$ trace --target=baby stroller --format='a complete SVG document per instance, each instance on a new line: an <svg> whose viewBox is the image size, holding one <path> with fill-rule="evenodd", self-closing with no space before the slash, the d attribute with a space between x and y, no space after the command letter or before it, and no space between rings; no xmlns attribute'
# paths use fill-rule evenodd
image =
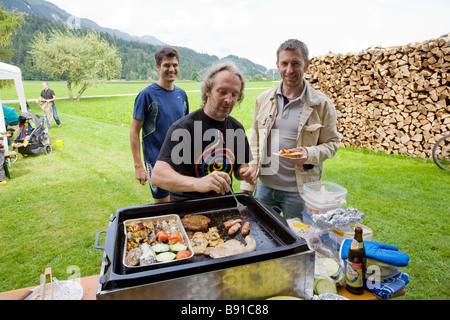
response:
<svg viewBox="0 0 450 320"><path fill-rule="evenodd" d="M51 144L49 138L48 134L48 130L44 128L44 117L32 114L28 112L23 112L19 117L19 129L12 145L13 148L18 150L22 155L39 154L43 152L48 155L52 152Z"/></svg>

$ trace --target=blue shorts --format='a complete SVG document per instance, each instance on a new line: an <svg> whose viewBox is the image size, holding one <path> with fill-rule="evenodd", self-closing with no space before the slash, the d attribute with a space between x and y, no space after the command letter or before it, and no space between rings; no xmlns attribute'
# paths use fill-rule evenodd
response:
<svg viewBox="0 0 450 320"><path fill-rule="evenodd" d="M153 198L156 199L162 199L168 197L170 194L170 192L166 190L152 185L151 182L151 178L152 166L151 164L146 162L145 164L149 178L149 184Z"/></svg>

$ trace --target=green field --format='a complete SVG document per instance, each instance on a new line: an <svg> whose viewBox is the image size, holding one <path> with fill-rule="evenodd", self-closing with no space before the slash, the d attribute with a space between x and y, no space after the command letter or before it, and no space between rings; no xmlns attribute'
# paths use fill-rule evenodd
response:
<svg viewBox="0 0 450 320"><path fill-rule="evenodd" d="M108 227L108 219L118 208L153 203L149 187L140 185L134 178L133 162L129 144L129 132L135 96L102 98L85 98L80 101L57 100L57 109L63 126L58 128L52 123L50 134L53 151L51 155L19 156L19 160L10 167L12 177L5 186L0 186L0 292L39 284L39 277L46 267L52 267L53 276L63 281L69 277L68 267L74 265L80 268L82 277L99 274L103 252L93 248L96 233ZM411 257L409 265L402 270L411 276L406 295L397 299L449 300L449 231L450 175L430 161L350 149L340 149L334 158L325 162L324 179L345 186L348 190L347 205L357 208L367 216L363 223L374 230L373 240L396 245ZM121 82L90 89L84 95L95 95L136 93L148 84L144 82L125 83ZM247 90L244 102L233 111L232 115L242 122L248 130L251 125L255 100L261 90ZM181 82L177 85L188 90L191 112L200 106L199 83ZM25 91L28 99L35 99L41 91L40 82L25 82ZM50 87L61 97L66 96L65 82L51 83ZM14 90L0 90L1 100L17 99ZM249 83L246 88L271 87L272 83ZM43 114L33 101L30 105L33 113ZM63 140L63 146L57 148L55 140ZM235 181L232 188L239 191L239 182ZM19 104L9 104L17 108Z"/></svg>
<svg viewBox="0 0 450 320"><path fill-rule="evenodd" d="M119 94L136 94L151 83L143 81L110 81L95 87L88 87L82 97L91 96ZM33 101L38 98L42 89L42 81L26 81L24 85L25 96L28 100ZM68 94L67 83L63 81L49 81L49 88L55 91L56 98L67 98ZM18 99L15 87L11 85L11 87L0 89L0 99L5 100L16 100ZM200 89L200 83L189 81L183 81L175 83L187 91L195 91ZM272 86L272 82L251 82L246 84L246 88L259 88L270 87ZM75 86L72 89L74 97L80 88Z"/></svg>

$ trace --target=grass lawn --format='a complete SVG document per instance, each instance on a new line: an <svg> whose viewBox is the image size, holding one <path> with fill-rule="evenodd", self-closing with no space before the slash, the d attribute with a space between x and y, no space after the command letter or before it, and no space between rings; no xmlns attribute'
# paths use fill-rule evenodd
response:
<svg viewBox="0 0 450 320"><path fill-rule="evenodd" d="M63 100L57 101L58 114L64 125L57 129L53 121L50 133L53 151L51 155L19 156L19 160L10 167L12 177L5 186L0 186L0 292L39 284L39 277L46 267L52 267L53 276L63 281L69 277L68 268L73 265L78 266L82 277L99 274L103 252L93 248L96 233L107 228L109 216L118 208L153 203L149 186L141 186L134 178L133 162L129 144L129 134L134 96L119 97L82 99L80 103ZM334 158L325 162L324 179L344 186L348 189L347 206L355 207L367 215L363 223L374 230L373 240L396 245L411 257L409 265L401 270L411 275L406 295L398 299L449 299L449 252L450 174L438 168L432 161L341 148ZM254 102L261 90L247 90L244 102L234 110L232 115L242 122L247 129L251 126ZM108 90L94 89L85 95L137 92L149 83L107 83ZM188 93L192 112L200 106L200 95L196 91ZM40 92L40 84L25 82L25 92ZM187 90L197 90L197 83L178 83ZM16 99L14 92L5 97L6 91L0 91L2 99ZM31 103L32 113L43 114L35 103ZM63 146L57 148L55 140L63 140ZM239 182L234 181L233 190L239 191ZM66 88L62 82L49 87ZM263 83L260 87L270 87L272 83ZM249 83L247 88L257 87ZM35 93L26 96L35 98Z"/></svg>
<svg viewBox="0 0 450 320"><path fill-rule="evenodd" d="M83 94L82 100L84 96L120 94L136 94L151 83L147 81L109 81L96 87L88 87ZM24 89L26 98L32 101L39 97L42 90L42 81L24 81ZM67 83L63 81L48 81L50 89L54 90L55 94L57 98L63 98L68 97ZM0 89L0 98L3 100L17 100L17 93L14 86L9 86L11 87ZM200 83L191 81L180 81L175 84L187 91L194 91L200 89ZM246 88L259 88L270 87L272 86L272 82L250 82L246 84ZM73 95L76 99L76 94L82 88L73 86L72 90Z"/></svg>

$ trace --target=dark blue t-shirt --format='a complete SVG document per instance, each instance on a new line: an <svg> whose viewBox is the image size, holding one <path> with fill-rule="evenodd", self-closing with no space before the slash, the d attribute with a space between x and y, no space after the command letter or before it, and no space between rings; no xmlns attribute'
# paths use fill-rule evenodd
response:
<svg viewBox="0 0 450 320"><path fill-rule="evenodd" d="M153 83L141 91L136 98L134 108L133 119L144 121L142 129L142 144L144 157L144 161L149 163L153 166L155 163L168 130L173 123L189 113L189 107L187 95L184 90L176 86L172 91L167 90L155 83Z"/></svg>

